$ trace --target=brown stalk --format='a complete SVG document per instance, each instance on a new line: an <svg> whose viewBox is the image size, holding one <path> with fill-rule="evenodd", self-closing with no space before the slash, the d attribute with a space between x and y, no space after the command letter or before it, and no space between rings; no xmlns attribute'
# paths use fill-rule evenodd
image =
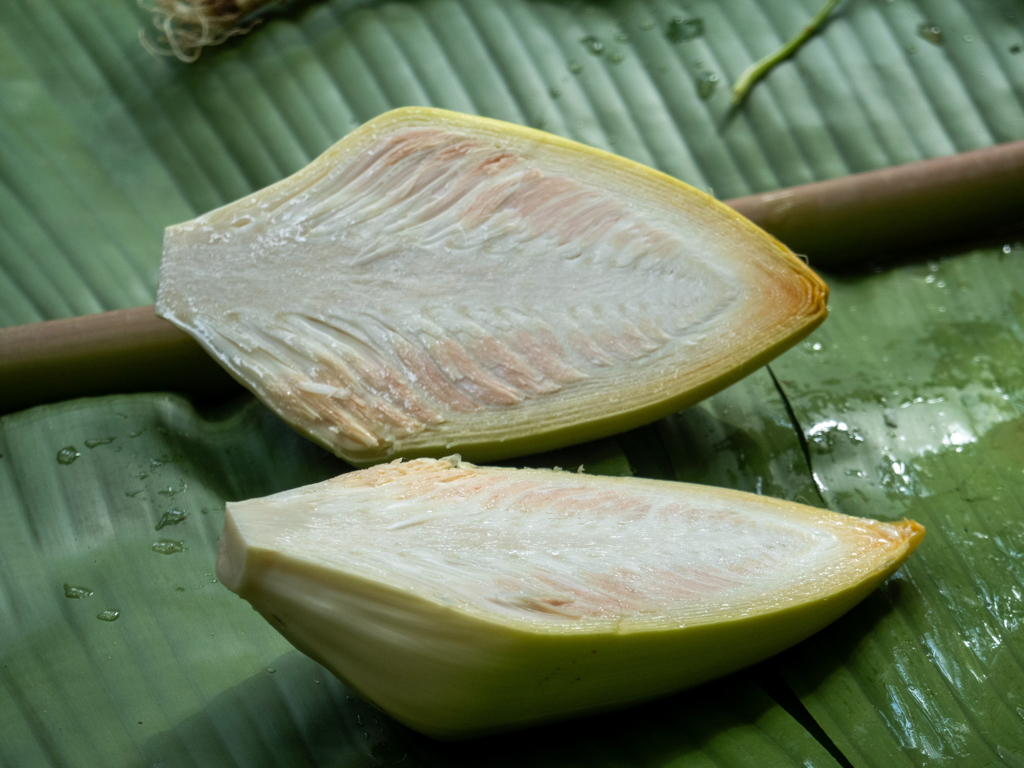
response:
<svg viewBox="0 0 1024 768"><path fill-rule="evenodd" d="M951 156L725 201L821 269L871 263L885 257L923 251L1009 231L1024 226L1024 140ZM215 397L241 388L191 337L155 315L151 306L0 329L0 413L73 397L124 392L173 390Z"/></svg>

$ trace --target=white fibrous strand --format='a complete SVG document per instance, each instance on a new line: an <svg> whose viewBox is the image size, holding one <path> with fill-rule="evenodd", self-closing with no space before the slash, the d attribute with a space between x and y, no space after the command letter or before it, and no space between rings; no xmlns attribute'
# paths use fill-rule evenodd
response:
<svg viewBox="0 0 1024 768"><path fill-rule="evenodd" d="M189 63L196 61L204 47L220 44L233 36L247 33L257 22L248 20L255 11L278 0L139 0L139 6L152 13L152 24L158 32L155 42L149 39L144 29L139 32L140 41L146 49L155 55L175 57L184 62Z"/></svg>

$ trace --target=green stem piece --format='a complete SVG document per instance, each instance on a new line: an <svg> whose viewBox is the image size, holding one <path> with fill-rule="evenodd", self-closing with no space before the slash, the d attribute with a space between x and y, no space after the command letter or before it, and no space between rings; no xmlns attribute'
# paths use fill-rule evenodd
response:
<svg viewBox="0 0 1024 768"><path fill-rule="evenodd" d="M740 105L746 97L753 86L778 64L791 56L816 32L841 0L828 0L823 7L807 26L777 51L764 57L747 68L733 86L731 103L734 107Z"/></svg>

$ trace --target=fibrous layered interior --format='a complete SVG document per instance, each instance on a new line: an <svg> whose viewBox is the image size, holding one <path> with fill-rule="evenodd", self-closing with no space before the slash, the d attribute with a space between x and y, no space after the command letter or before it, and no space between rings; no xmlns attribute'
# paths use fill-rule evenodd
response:
<svg viewBox="0 0 1024 768"><path fill-rule="evenodd" d="M551 632L612 631L683 627L749 617L831 596L890 569L913 549L923 532L915 523L880 523L748 494L683 484L618 478L598 478L566 472L480 468L453 460L425 460L384 465L297 490L228 506L233 527L217 572L229 587L246 592L245 581L259 577L245 572L249 553L265 552L341 577L377 584L487 620Z"/></svg>
<svg viewBox="0 0 1024 768"><path fill-rule="evenodd" d="M364 126L298 174L243 200L167 231L157 311L195 335L229 370L286 419L347 459L366 462L400 452L425 453L508 442L529 433L552 432L649 408L721 379L812 327L824 317L824 285L783 247L714 200L647 168L526 129L434 110L392 112Z"/></svg>

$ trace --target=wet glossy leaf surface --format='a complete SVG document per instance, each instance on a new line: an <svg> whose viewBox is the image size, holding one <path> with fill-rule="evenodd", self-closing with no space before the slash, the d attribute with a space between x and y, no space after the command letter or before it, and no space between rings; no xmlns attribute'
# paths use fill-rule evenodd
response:
<svg viewBox="0 0 1024 768"><path fill-rule="evenodd" d="M830 509L885 519L911 517L928 527L928 542L883 591L787 658L786 677L844 752L869 765L892 765L895 754L907 765L1015 763L1024 759L1021 712L1024 702L1024 580L1024 363L1024 249L1010 247L897 268L878 275L832 280L832 314L829 324L773 366L807 438L814 474Z"/></svg>
<svg viewBox="0 0 1024 768"><path fill-rule="evenodd" d="M301 3L248 38L205 54L195 67L151 59L135 40L144 15L130 1L43 0L0 8L0 325L152 302L162 230L294 172L352 127L394 106L430 104L528 124L628 155L724 198L1024 138L1024 11L1011 2L851 0L809 45L756 88L741 113L727 120L728 85L749 63L778 47L816 12L820 0L568 3L538 0ZM831 765L811 734L744 676L623 714L509 738L455 746L433 744L387 724L264 626L255 614L209 579L222 502L317 480L343 468L251 404L200 417L181 401L144 397L67 403L3 419L0 441L0 763L14 765L524 765ZM785 399L766 369L679 416L591 445L521 463L709 482L888 519L912 516L929 526L928 537L907 568L845 619L775 665L853 766L1024 764L1021 682L1022 511L1024 249L999 249L852 277L830 276L832 317L815 336L771 366ZM701 100L700 76L718 74L720 86ZM922 23L941 29L942 45L919 35ZM689 38L687 21L700 18L703 34Z"/></svg>

